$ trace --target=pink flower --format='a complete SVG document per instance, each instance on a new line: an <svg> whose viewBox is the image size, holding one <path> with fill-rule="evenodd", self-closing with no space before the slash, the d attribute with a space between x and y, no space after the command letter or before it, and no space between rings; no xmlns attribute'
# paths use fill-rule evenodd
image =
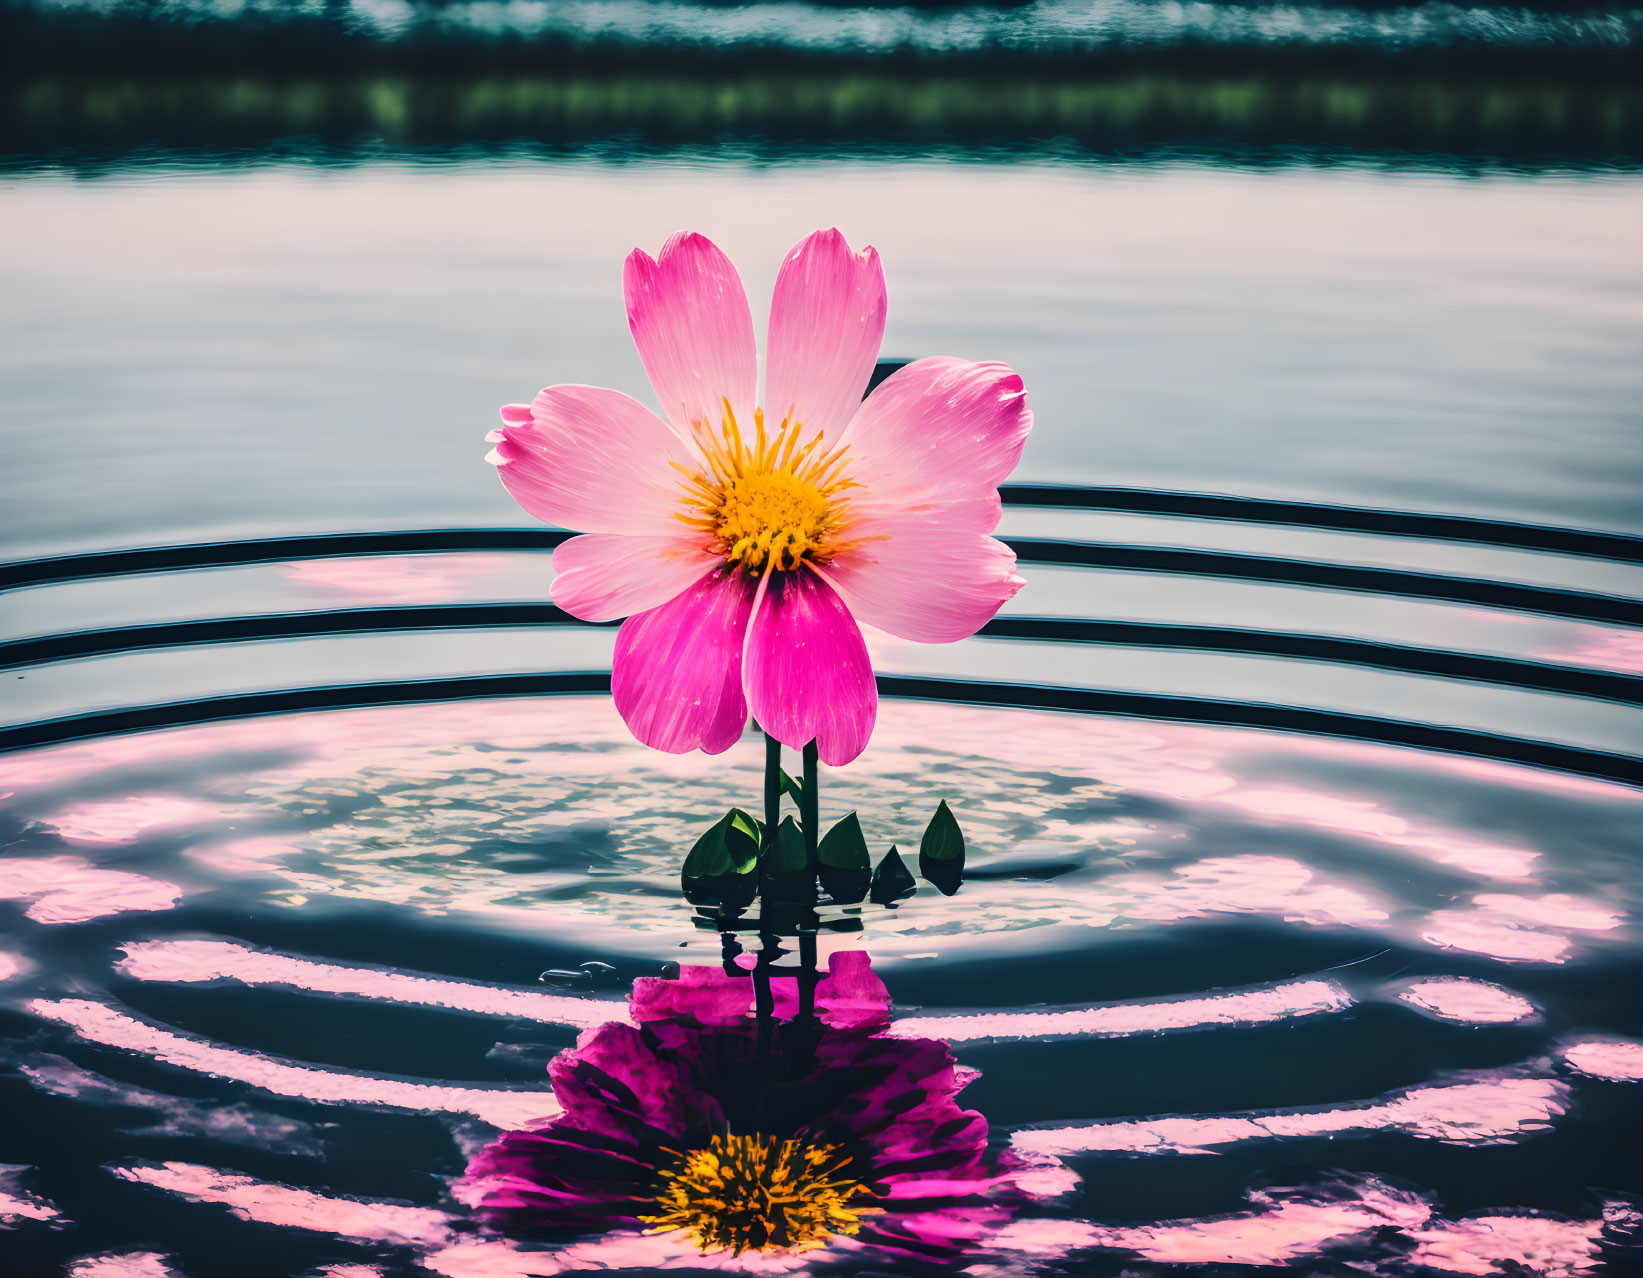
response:
<svg viewBox="0 0 1643 1278"><path fill-rule="evenodd" d="M1021 378L1004 364L928 357L898 371L861 402L880 349L887 299L877 252L853 253L838 230L810 235L788 254L778 273L768 331L763 408L757 406L757 369L751 313L740 278L727 257L701 234L670 237L657 261L638 249L626 260L624 288L631 331L665 418L613 390L572 385L549 386L530 404L503 407L493 460L509 493L533 516L583 533L557 548L552 598L564 610L588 622L628 617L617 637L613 675L615 705L640 741L667 752L723 752L741 736L750 710L764 730L791 747L817 741L820 758L835 767L859 756L873 731L878 695L858 621L919 642L952 642L975 633L1023 584L1008 546L991 536L1001 514L997 486L1015 467L1032 421Z"/></svg>

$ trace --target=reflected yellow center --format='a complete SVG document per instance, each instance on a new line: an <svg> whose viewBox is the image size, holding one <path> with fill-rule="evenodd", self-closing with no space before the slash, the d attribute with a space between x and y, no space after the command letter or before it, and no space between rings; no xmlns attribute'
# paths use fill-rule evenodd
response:
<svg viewBox="0 0 1643 1278"><path fill-rule="evenodd" d="M836 1146L758 1135L733 1135L714 1135L705 1148L679 1155L675 1165L663 1170L656 1214L641 1218L657 1232L683 1229L701 1252L804 1251L822 1247L830 1236L857 1233L861 1217L876 1210L859 1200L872 1197L871 1191L847 1175L849 1159Z"/></svg>
<svg viewBox="0 0 1643 1278"><path fill-rule="evenodd" d="M840 548L839 535L847 521L847 508L840 494L855 484L841 473L845 449L824 450L820 433L801 444L802 425L785 420L773 436L767 432L762 410L754 411L755 438L746 441L727 401L717 433L704 423L697 426L696 437L706 462L701 470L675 465L683 477L684 501L679 520L711 537L727 562L755 574L796 569L805 560L824 560Z"/></svg>

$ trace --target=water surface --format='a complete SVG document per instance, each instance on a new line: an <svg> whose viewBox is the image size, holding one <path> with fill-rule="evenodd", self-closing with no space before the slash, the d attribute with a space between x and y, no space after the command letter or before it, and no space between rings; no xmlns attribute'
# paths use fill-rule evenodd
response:
<svg viewBox="0 0 1643 1278"><path fill-rule="evenodd" d="M857 765L824 777L823 817L858 809L875 851L914 847L931 806L951 801L971 845L963 893L868 909L827 944L871 951L903 1032L950 1042L997 1143L1041 1159L1036 1186L965 1272L1148 1275L1285 1267L1310 1273L1591 1275L1636 1270L1643 1031L1638 1004L1643 673L1643 265L1631 14L1442 7L1060 6L999 7L336 6L292 17L38 7L15 29L40 58L8 80L0 173L5 546L0 585L0 1266L6 1273L201 1278L518 1274L656 1260L626 1244L538 1250L479 1231L450 1184L487 1139L553 1111L544 1067L584 1027L621 1015L628 981L720 955L678 894L678 864L702 825L757 793L758 743L676 760L636 746L608 702L611 629L580 626L550 607L552 531L530 524L481 461L496 406L567 380L649 395L624 330L620 260L685 225L710 233L739 262L760 314L784 251L818 225L880 248L891 292L885 355L1003 358L1026 378L1037 418L1019 481L1004 518L1029 585L981 637L936 649L868 636L885 695L875 742ZM695 69L659 64L700 39Z"/></svg>

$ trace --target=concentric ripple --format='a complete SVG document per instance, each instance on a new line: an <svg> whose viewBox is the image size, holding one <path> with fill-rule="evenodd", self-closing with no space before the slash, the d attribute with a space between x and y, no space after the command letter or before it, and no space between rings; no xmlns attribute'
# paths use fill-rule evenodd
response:
<svg viewBox="0 0 1643 1278"><path fill-rule="evenodd" d="M1344 1265L1369 1275L1522 1273L1583 1278L1632 1246L1632 1173L1609 1135L1643 1113L1637 1011L1593 1000L1593 974L1636 971L1643 892L1643 686L1633 652L1643 551L1623 536L1285 503L1041 487L1018 492L1008 528L1043 602L943 651L870 635L884 695L872 749L821 786L824 821L855 810L875 851L916 848L932 803L947 799L967 834L967 880L956 903L927 890L895 907L829 907L826 946L868 948L897 1003L890 1034L950 1042L976 1107L1018 1156L1012 1215L977 1234L971 1276L1148 1272L1147 1265ZM578 625L546 603L542 553L560 534L477 530L157 548L10 565L0 663L17 672L0 759L0 1102L19 1119L0 1144L0 1233L67 1274L186 1278L232 1247L253 1277L381 1278L409 1266L457 1278L680 1264L667 1240L620 1234L549 1244L488 1234L449 1193L466 1155L495 1133L558 1113L543 1068L583 1030L626 1017L625 984L673 963L719 963L720 938L679 899L677 872L694 833L729 806L756 804L760 747L751 736L720 758L660 756L633 743L607 698L610 630ZM112 1224L161 1206L151 1235Z"/></svg>
<svg viewBox="0 0 1643 1278"><path fill-rule="evenodd" d="M1593 1104L1637 1112L1635 1029L1620 1012L1595 1025L1574 996L1591 965L1636 962L1641 792L1610 782L1382 746L1189 725L889 700L861 766L824 779L824 816L850 800L874 844L913 846L933 793L950 798L966 828L970 874L956 911L932 893L857 914L863 930L834 934L829 945L870 947L899 1004L892 1033L946 1038L974 1079L967 1096L1024 1157L1019 1215L972 1258L976 1274L1103 1272L1137 1264L1278 1264L1343 1260L1389 1278L1410 1254L1437 1273L1491 1272L1499 1264L1582 1278L1628 1237L1628 1204L1612 1198L1581 1217L1547 1212L1571 1188L1503 1169L1488 1213L1447 1211L1470 1173L1397 1151L1448 1147L1497 1166L1527 1141L1578 1152L1586 1188L1622 1181L1586 1115ZM237 720L13 753L5 761L11 834L5 1013L16 1026L9 1099L47 1098L59 1125L124 1132L89 1164L37 1122L24 1131L4 1193L5 1226L92 1272L189 1274L193 1231L277 1230L310 1272L347 1273L364 1246L443 1275L549 1274L603 1266L675 1263L641 1235L543 1246L476 1234L443 1185L488 1132L553 1114L541 1067L581 1029L626 1016L621 983L666 961L717 962L718 939L697 929L675 886L683 836L728 803L749 803L759 752L751 738L719 760L661 756L633 744L603 696L481 701ZM63 1223L97 1212L86 1183L124 1200L177 1202L181 1233L80 1247ZM1145 1170L1170 1160L1221 1171L1220 1211L1181 1212L1174 1184ZM579 990L534 985L543 968L587 972ZM1276 1161L1310 1170L1288 1189L1257 1180ZM1118 1224L1116 1167L1140 1168Z"/></svg>

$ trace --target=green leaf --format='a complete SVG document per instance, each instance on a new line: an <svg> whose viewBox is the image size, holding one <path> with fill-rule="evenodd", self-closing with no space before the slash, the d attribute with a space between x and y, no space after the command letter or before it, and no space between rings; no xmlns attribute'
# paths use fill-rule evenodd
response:
<svg viewBox="0 0 1643 1278"><path fill-rule="evenodd" d="M749 824L758 829L745 812L733 808L700 836L687 855L681 873L682 887L685 897L695 904L716 904L729 908L740 908L750 903L756 894L757 880L753 873L758 859L757 835L748 833Z"/></svg>
<svg viewBox="0 0 1643 1278"><path fill-rule="evenodd" d="M808 869L807 856L804 835L792 816L783 817L778 829L774 844L767 852L764 859L764 868L768 874L784 875L800 873Z"/></svg>
<svg viewBox="0 0 1643 1278"><path fill-rule="evenodd" d="M961 829L944 799L932 817L921 839L919 858L920 874L946 896L952 896L961 887L965 860L965 844Z"/></svg>
<svg viewBox="0 0 1643 1278"><path fill-rule="evenodd" d="M697 840L686 857L682 870L682 876L686 881L711 877L722 874L733 872L731 859L726 847L726 833L735 814L729 811L705 831Z"/></svg>
<svg viewBox="0 0 1643 1278"><path fill-rule="evenodd" d="M788 774L784 769L780 769L780 792L792 796L797 803L800 799L803 791L802 783Z"/></svg>
<svg viewBox="0 0 1643 1278"><path fill-rule="evenodd" d="M870 899L873 903L887 905L916 893L916 882L906 867L896 847L892 845L885 857L881 860L872 877L870 892Z"/></svg>
<svg viewBox="0 0 1643 1278"><path fill-rule="evenodd" d="M778 826L773 846L767 849L761 863L763 889L767 902L783 902L810 907L815 900L815 875L809 863L803 831L789 815Z"/></svg>
<svg viewBox="0 0 1643 1278"><path fill-rule="evenodd" d="M818 850L818 871L822 887L836 904L854 904L866 898L872 876L871 858L856 812L851 812L834 825L821 839Z"/></svg>
<svg viewBox="0 0 1643 1278"><path fill-rule="evenodd" d="M725 832L725 846L736 874L749 874L756 867L762 838L762 826L744 810L732 809L727 814L727 824Z"/></svg>

